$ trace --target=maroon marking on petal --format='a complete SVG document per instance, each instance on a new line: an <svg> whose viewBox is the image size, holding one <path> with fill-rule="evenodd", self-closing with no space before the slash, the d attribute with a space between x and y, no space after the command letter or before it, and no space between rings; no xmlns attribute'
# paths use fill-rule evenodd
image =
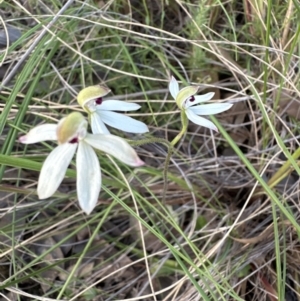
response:
<svg viewBox="0 0 300 301"><path fill-rule="evenodd" d="M193 96L192 95L189 99L190 103L191 102L195 101L195 97Z"/></svg>
<svg viewBox="0 0 300 301"><path fill-rule="evenodd" d="M96 99L95 102L96 105L101 105L103 100L102 97L100 97Z"/></svg>
<svg viewBox="0 0 300 301"><path fill-rule="evenodd" d="M79 143L78 142L78 138L76 137L72 139L68 142L71 144Z"/></svg>

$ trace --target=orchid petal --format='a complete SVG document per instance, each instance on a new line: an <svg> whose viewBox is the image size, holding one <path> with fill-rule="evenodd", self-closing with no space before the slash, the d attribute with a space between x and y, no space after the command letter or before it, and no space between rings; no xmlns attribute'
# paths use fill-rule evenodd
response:
<svg viewBox="0 0 300 301"><path fill-rule="evenodd" d="M95 112L90 115L90 120L92 131L95 134L110 134L109 130L107 128L103 122L99 113L100 112Z"/></svg>
<svg viewBox="0 0 300 301"><path fill-rule="evenodd" d="M44 199L49 197L54 194L57 189L62 181L69 165L73 157L77 147L77 144L64 143L58 146L49 154L44 163L42 167L38 182L38 186L37 191L40 199Z"/></svg>
<svg viewBox="0 0 300 301"><path fill-rule="evenodd" d="M144 164L144 163L138 156L134 149L123 139L119 137L112 135L104 135L100 134L96 135L87 134L84 141L89 144L96 149L97 149L113 156L122 162L128 165L133 166L140 166Z"/></svg>
<svg viewBox="0 0 300 301"><path fill-rule="evenodd" d="M115 112L98 110L97 112L100 116L102 120L104 123L109 125L110 126L126 132L133 133L142 133L149 132L147 125L140 121L134 119L128 116L118 113Z"/></svg>
<svg viewBox="0 0 300 301"><path fill-rule="evenodd" d="M176 99L177 95L179 91L179 85L176 79L175 79L172 75L171 80L169 83L169 90L173 98Z"/></svg>
<svg viewBox="0 0 300 301"><path fill-rule="evenodd" d="M202 117L198 116L189 108L190 109L185 110L187 116L189 120L198 125L203 126L216 131L218 132L218 130L214 124L210 121Z"/></svg>
<svg viewBox="0 0 300 301"><path fill-rule="evenodd" d="M26 135L19 137L19 141L22 143L26 144L30 144L49 140L57 140L57 136L56 132L57 126L56 124L42 124L31 129Z"/></svg>
<svg viewBox="0 0 300 301"><path fill-rule="evenodd" d="M100 110L104 110L111 111L115 110L116 111L134 111L140 109L141 106L135 103L131 103L123 101L113 100L105 100L99 105L97 105L97 109Z"/></svg>
<svg viewBox="0 0 300 301"><path fill-rule="evenodd" d="M208 104L196 106L193 106L189 108L194 114L199 115L212 115L220 113L225 111L231 108L232 106L232 104L228 103L216 103L212 104Z"/></svg>
<svg viewBox="0 0 300 301"><path fill-rule="evenodd" d="M76 159L77 173L77 193L80 207L86 214L90 214L95 207L96 206L101 187L101 174L100 165L97 157L93 148L84 141L80 141L78 148Z"/></svg>
<svg viewBox="0 0 300 301"><path fill-rule="evenodd" d="M190 99L187 100L184 106L186 107L184 108L187 108L194 105L204 102L208 101L213 97L215 93L214 92L211 92L201 95L194 96L194 100L192 101L190 101Z"/></svg>

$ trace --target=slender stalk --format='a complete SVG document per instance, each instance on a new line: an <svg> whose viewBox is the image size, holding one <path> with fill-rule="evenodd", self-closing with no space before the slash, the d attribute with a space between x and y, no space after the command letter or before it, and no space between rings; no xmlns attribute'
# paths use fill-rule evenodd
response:
<svg viewBox="0 0 300 301"><path fill-rule="evenodd" d="M175 146L185 133L186 133L188 124L188 120L184 111L183 109L181 112L181 117L182 129L176 137L172 140L171 145L174 146Z"/></svg>
<svg viewBox="0 0 300 301"><path fill-rule="evenodd" d="M287 160L277 171L271 178L268 182L268 184L271 188L275 186L276 185L290 173L295 169L291 167L291 163L290 160ZM295 160L297 160L300 156L300 148L299 148L292 154L292 158ZM298 167L300 163L298 161Z"/></svg>

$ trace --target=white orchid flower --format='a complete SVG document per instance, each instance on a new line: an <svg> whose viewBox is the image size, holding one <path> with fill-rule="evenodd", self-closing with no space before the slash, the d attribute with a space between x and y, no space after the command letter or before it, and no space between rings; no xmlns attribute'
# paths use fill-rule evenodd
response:
<svg viewBox="0 0 300 301"><path fill-rule="evenodd" d="M134 111L139 109L141 106L135 103L130 103L122 101L114 100L103 100L102 96L103 97L111 91L107 88L99 85L96 85L85 88L78 93L77 100L82 107L89 115L89 119L91 124L92 132L95 134L108 134L110 133L105 124L115 128L126 132L135 133L144 133L149 131L147 125L130 117L123 114L117 113L112 111Z"/></svg>
<svg viewBox="0 0 300 301"><path fill-rule="evenodd" d="M101 187L101 174L100 165L96 154L93 148L111 155L126 164L135 167L145 164L140 159L134 149L123 139L113 135L95 134L91 134L87 133L87 122L80 112L74 112L61 120L58 124L46 124L40 125L32 129L25 135L19 138L20 143L30 144L48 140L57 140L59 145L48 155L42 167L38 182L37 192L40 199L45 199L53 195L59 186L63 179L67 169L77 149L76 161L77 175L77 194L80 206L85 213L90 214L96 205Z"/></svg>
<svg viewBox="0 0 300 301"><path fill-rule="evenodd" d="M198 86L188 86L179 90L179 85L176 79L172 75L169 85L169 90L172 96L175 100L178 106L182 113L182 123L187 125L187 118L194 123L198 125L206 127L215 131L218 131L217 127L213 123L207 119L199 116L200 115L212 115L220 113L225 111L231 108L233 104L227 103L217 103L201 105L196 105L205 102L209 100L214 96L214 92L210 92L203 95L195 96L199 88Z"/></svg>

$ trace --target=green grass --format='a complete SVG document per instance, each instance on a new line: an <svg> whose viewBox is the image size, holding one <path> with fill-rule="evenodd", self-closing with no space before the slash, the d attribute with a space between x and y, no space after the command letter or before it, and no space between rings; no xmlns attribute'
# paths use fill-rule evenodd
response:
<svg viewBox="0 0 300 301"><path fill-rule="evenodd" d="M0 296L14 300L93 300L203 300L273 300L271 294L283 300L293 293L294 300L300 299L299 276L299 172L298 115L285 110L290 106L297 108L299 88L299 5L296 1L245 1L162 1L46 1L28 1L26 8L18 1L2 1L0 9L5 24L18 28L23 34L18 40L0 51L0 60L7 71L0 86L1 111L0 122L1 143L0 164L1 217L0 222L1 253ZM112 130L115 134L130 140L146 165L135 169L129 168L105 155L99 155L103 178L102 188L97 208L88 216L81 212L76 198L75 163L71 164L62 185L54 196L46 200L37 200L36 186L42 163L55 144L50 142L24 146L16 138L34 126L46 122L56 122L73 110L81 110L76 101L76 95L83 87L101 83L113 91L105 98L133 101L142 104L142 109L130 115L148 124L151 135L135 136ZM168 168L168 187L163 201L167 144L180 132L180 113L168 90L168 81L171 74L181 81L181 87L191 82L200 85L200 91L215 91L216 99L235 103L230 111L210 118L220 130L217 134L189 123L188 132L175 147ZM152 143L142 144L141 139Z"/></svg>

